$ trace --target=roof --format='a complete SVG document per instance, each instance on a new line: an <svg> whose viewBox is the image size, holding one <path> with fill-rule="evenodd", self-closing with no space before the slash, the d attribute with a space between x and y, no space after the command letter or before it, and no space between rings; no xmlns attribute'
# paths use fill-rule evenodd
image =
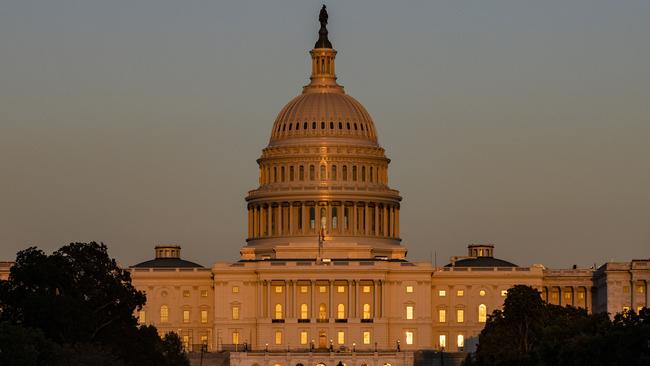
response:
<svg viewBox="0 0 650 366"><path fill-rule="evenodd" d="M196 263L181 259L177 258L155 258L157 259L150 260L131 266L131 268L203 268L203 266Z"/></svg>
<svg viewBox="0 0 650 366"><path fill-rule="evenodd" d="M507 261L492 257L482 256L484 257L469 258L461 259L455 262L453 266L458 267L518 267L517 265ZM444 267L452 267L451 262Z"/></svg>

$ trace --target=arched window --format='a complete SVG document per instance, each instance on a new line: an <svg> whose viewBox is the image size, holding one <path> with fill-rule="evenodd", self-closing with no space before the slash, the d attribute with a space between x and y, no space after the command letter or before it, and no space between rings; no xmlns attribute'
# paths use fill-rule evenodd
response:
<svg viewBox="0 0 650 366"><path fill-rule="evenodd" d="M374 176L373 172L373 168L372 165L369 169L369 180L372 184L373 180L373 176Z"/></svg>
<svg viewBox="0 0 650 366"><path fill-rule="evenodd" d="M342 122L339 122L338 125L339 130L343 129L342 128Z"/></svg>
<svg viewBox="0 0 650 366"><path fill-rule="evenodd" d="M321 229L326 229L327 227L327 219L326 210L323 206L320 210Z"/></svg>
<svg viewBox="0 0 650 366"><path fill-rule="evenodd" d="M327 308L325 304L323 303L322 302L319 306L319 310L318 319L323 320L328 318L327 315Z"/></svg>
<svg viewBox="0 0 650 366"><path fill-rule="evenodd" d="M366 178L366 168L364 165L361 170L361 181L364 182L365 182Z"/></svg>
<svg viewBox="0 0 650 366"><path fill-rule="evenodd" d="M325 180L326 178L326 167L325 165L321 165L320 168L320 180Z"/></svg>
<svg viewBox="0 0 650 366"><path fill-rule="evenodd" d="M285 168L283 165L281 168L281 181L284 182L285 182Z"/></svg>
<svg viewBox="0 0 650 366"><path fill-rule="evenodd" d="M289 131L293 130L292 129L292 123L289 123Z"/></svg>
<svg viewBox="0 0 650 366"><path fill-rule="evenodd" d="M485 304L480 304L478 307L478 322L483 323L485 323L487 318L487 308Z"/></svg>
<svg viewBox="0 0 650 366"><path fill-rule="evenodd" d="M315 228L315 208L310 206L309 211L310 229L314 230Z"/></svg>
<svg viewBox="0 0 650 366"><path fill-rule="evenodd" d="M310 165L309 168L309 179L313 181L314 179L315 181L315 167L314 165Z"/></svg>
<svg viewBox="0 0 650 366"><path fill-rule="evenodd" d="M312 129L314 129L315 131L316 127L316 123L315 120L312 124Z"/></svg>
<svg viewBox="0 0 650 366"><path fill-rule="evenodd" d="M358 127L356 123L354 123L354 129L355 131L358 130Z"/></svg>
<svg viewBox="0 0 650 366"><path fill-rule="evenodd" d="M332 164L331 175L330 179L333 180L337 180L337 166Z"/></svg>
<svg viewBox="0 0 650 366"><path fill-rule="evenodd" d="M367 304L363 304L363 319L370 319L371 317L371 311L370 304L366 303Z"/></svg>
<svg viewBox="0 0 650 366"><path fill-rule="evenodd" d="M343 304L338 304L337 307L337 319L344 319L346 318L345 309L345 305Z"/></svg>
<svg viewBox="0 0 650 366"><path fill-rule="evenodd" d="M352 169L352 179L353 181L357 181L357 166L353 166Z"/></svg>
<svg viewBox="0 0 650 366"><path fill-rule="evenodd" d="M308 124L307 122L304 122L303 127L304 130L307 130Z"/></svg>
<svg viewBox="0 0 650 366"><path fill-rule="evenodd" d="M309 318L308 309L308 305L304 303L300 305L300 319L307 319Z"/></svg>
<svg viewBox="0 0 650 366"><path fill-rule="evenodd" d="M347 181L347 167L345 164L342 168L342 179L343 181Z"/></svg>
<svg viewBox="0 0 650 366"><path fill-rule="evenodd" d="M348 121L346 125L347 126L347 130L350 130L350 124Z"/></svg>
<svg viewBox="0 0 650 366"><path fill-rule="evenodd" d="M338 225L338 208L336 207L332 207L332 229L336 229Z"/></svg>
<svg viewBox="0 0 650 366"><path fill-rule="evenodd" d="M300 181L304 181L304 167L305 166L301 165L299 167L299 179Z"/></svg>
<svg viewBox="0 0 650 366"><path fill-rule="evenodd" d="M332 129L333 131L334 127L334 123L332 122L330 122L330 129Z"/></svg>
<svg viewBox="0 0 650 366"><path fill-rule="evenodd" d="M290 166L289 171L289 175L290 181L294 181L294 166Z"/></svg>
<svg viewBox="0 0 650 366"><path fill-rule="evenodd" d="M169 309L167 305L162 305L160 308L160 321L161 323L165 323L169 321Z"/></svg>
<svg viewBox="0 0 650 366"><path fill-rule="evenodd" d="M273 172L273 182L277 182L278 175L277 168L278 167L274 167L273 170L274 174Z"/></svg>
<svg viewBox="0 0 650 366"><path fill-rule="evenodd" d="M300 130L300 122L296 122L296 127L295 128L296 130Z"/></svg>
<svg viewBox="0 0 650 366"><path fill-rule="evenodd" d="M361 131L364 131L364 124L360 124Z"/></svg>
<svg viewBox="0 0 650 366"><path fill-rule="evenodd" d="M457 346L460 351L464 346L464 335L460 334L458 334L457 337Z"/></svg>
<svg viewBox="0 0 650 366"><path fill-rule="evenodd" d="M283 319L283 312L282 305L280 304L276 304L275 307L275 319Z"/></svg>
<svg viewBox="0 0 650 366"><path fill-rule="evenodd" d="M325 122L323 122L325 121L321 122L321 129L323 129L323 131L326 127L325 126Z"/></svg>

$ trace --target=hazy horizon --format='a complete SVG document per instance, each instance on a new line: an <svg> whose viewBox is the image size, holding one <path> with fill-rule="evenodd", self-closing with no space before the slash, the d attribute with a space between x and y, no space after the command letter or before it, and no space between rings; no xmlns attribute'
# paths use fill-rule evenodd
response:
<svg viewBox="0 0 650 366"><path fill-rule="evenodd" d="M451 1L328 1L330 38L337 51L338 82L367 108L374 119L380 143L391 160L388 184L402 193L401 232L411 260L430 260L436 252L438 265L446 264L451 255L465 255L467 243L495 243L495 256L524 266L539 262L549 267L583 266L650 257L650 2L646 0ZM317 15L322 1L174 1L170 0L110 1L21 1L0 2L0 260L14 260L16 251L35 245L49 252L69 242L103 241L117 260L127 266L152 258L155 244L175 243L183 247L183 258L205 265L237 259L246 234L245 192L257 186L257 159L267 143L276 113L306 85L310 68L308 52L317 38Z"/></svg>

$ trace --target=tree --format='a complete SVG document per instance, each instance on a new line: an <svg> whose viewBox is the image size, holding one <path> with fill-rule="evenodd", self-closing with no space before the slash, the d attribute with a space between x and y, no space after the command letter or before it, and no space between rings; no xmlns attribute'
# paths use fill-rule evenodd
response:
<svg viewBox="0 0 650 366"><path fill-rule="evenodd" d="M141 309L146 300L145 294L132 287L130 272L119 267L114 259L110 258L105 244L92 243L71 243L48 255L36 248L29 248L18 253L15 265L11 268L9 280L0 282L0 320L29 329L38 329L46 339L50 340L61 347L58 354L61 358L78 359L80 364L111 365L123 364L128 365L188 365L187 359L177 344L162 341L154 327L138 327L135 311ZM91 361L89 354L97 356ZM102 355L108 356L99 361ZM174 359L174 363L166 363Z"/></svg>

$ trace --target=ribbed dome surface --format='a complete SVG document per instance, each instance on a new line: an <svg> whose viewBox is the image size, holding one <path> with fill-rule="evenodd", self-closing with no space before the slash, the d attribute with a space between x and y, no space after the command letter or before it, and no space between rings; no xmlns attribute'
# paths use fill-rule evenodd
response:
<svg viewBox="0 0 650 366"><path fill-rule="evenodd" d="M296 137L335 137L356 138L369 141L376 144L377 140L374 124L368 112L357 100L341 92L323 93L319 92L304 93L291 100L279 113L274 124L271 137L271 142Z"/></svg>

